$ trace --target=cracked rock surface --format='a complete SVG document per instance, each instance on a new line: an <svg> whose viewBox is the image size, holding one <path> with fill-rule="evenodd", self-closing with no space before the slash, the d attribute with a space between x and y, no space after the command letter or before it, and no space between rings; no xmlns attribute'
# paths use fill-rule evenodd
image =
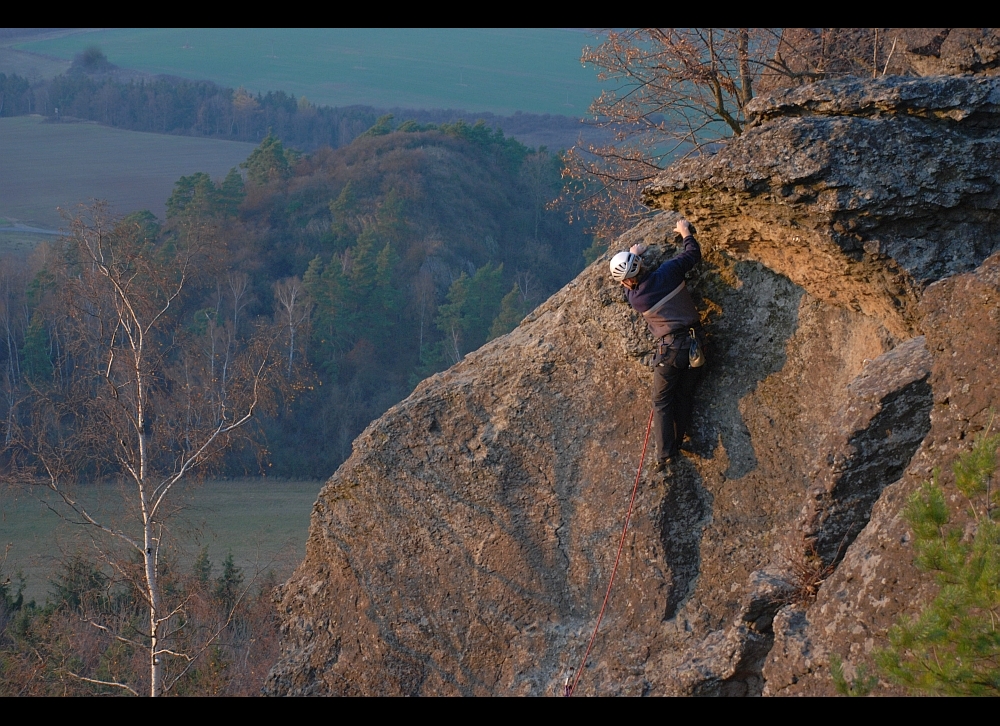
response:
<svg viewBox="0 0 1000 726"><path fill-rule="evenodd" d="M1000 364L1000 254L994 254L976 270L935 283L927 289L920 306L932 366L927 382L933 392L928 431L901 478L886 487L871 511L871 519L846 552L843 561L821 588L809 609L789 605L778 612L774 622L775 644L762 670L767 680L765 693L776 695L827 695L832 693L828 667L830 653L842 656L848 678L861 663L872 673L872 651L887 644L886 632L900 615L915 616L935 592L933 578L912 566L911 534L901 513L908 497L932 476L933 468L941 468L940 483L953 503L959 498L950 467L961 453L971 448L973 437L992 423L995 431L994 411L1000 410L1000 392L995 383ZM956 506L954 522L963 527L963 507ZM896 693L887 683L881 683L879 693Z"/></svg>
<svg viewBox="0 0 1000 726"><path fill-rule="evenodd" d="M709 362L697 396L691 449L666 481L644 473L612 600L577 692L604 695L831 694L828 653L842 654L849 669L865 659L900 613L910 612L931 585L914 567L901 507L932 465L948 466L1000 402L993 383L1000 346L1000 269L995 222L1000 180L996 165L998 83L987 79L925 79L815 84L756 102L757 124L714 157L684 162L668 170L647 192L647 203L662 210L616 241L612 253L641 239L650 243L649 264L673 252L676 212L694 221L706 258L689 279L710 335ZM265 690L284 695L558 695L583 653L603 598L642 445L649 404L651 339L606 273L607 254L530 315L517 329L422 383L355 440L353 454L325 485L314 508L305 559L280 592L284 648ZM811 566L824 573L804 597L801 573Z"/></svg>

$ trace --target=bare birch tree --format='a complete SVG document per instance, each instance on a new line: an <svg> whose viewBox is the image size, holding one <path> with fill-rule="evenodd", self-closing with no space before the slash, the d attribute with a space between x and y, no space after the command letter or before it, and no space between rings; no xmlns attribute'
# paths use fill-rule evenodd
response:
<svg viewBox="0 0 1000 726"><path fill-rule="evenodd" d="M195 229L166 243L144 238L140 227L111 218L103 206L95 206L87 219L77 218L63 246L61 266L56 271L59 319L49 321L62 343L52 357L53 377L32 383L29 399L22 408L31 414L11 427L13 435L6 459L11 470L27 482L46 487L67 519L91 531L103 553L120 547L141 565L109 560L122 575L131 573L149 616L144 629L112 633L119 640L148 653L149 695L158 696L167 691L198 654L173 648L174 637L183 626L184 602L172 602L163 587L163 557L172 497L190 476L215 461L239 437L246 436L253 416L272 405L281 360L272 352L271 328L241 340L226 340L226 376L219 375L219 362L204 355L183 312L183 299L197 276L205 271L209 238ZM116 523L89 509L78 495L77 484L100 478L117 480L130 518ZM137 694L137 684L99 681Z"/></svg>
<svg viewBox="0 0 1000 726"><path fill-rule="evenodd" d="M288 351L286 377L290 378L293 373L294 359L297 343L297 333L308 321L314 306L307 296L299 277L291 277L279 281L274 284L275 299L278 304L276 312L277 322L284 331L288 342Z"/></svg>

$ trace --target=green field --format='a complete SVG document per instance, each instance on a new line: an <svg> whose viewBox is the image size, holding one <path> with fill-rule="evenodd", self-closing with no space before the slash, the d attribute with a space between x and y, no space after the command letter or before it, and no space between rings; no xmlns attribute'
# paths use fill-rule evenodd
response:
<svg viewBox="0 0 1000 726"><path fill-rule="evenodd" d="M311 508L323 483L316 481L279 481L268 479L249 479L236 481L213 481L189 486L179 500L185 505L171 521L173 542L179 546L178 556L182 566L190 566L200 547L207 544L216 576L228 551L232 550L235 562L249 573L257 568L273 571L280 579L286 578L303 557ZM63 558L78 551L94 553L87 529L64 522L31 494L0 490L0 561L4 547L10 544L4 577L22 568L27 578L27 597L43 603L49 588L49 582ZM116 517L120 511L118 489L109 485L89 487L80 493L80 500L106 515Z"/></svg>
<svg viewBox="0 0 1000 726"><path fill-rule="evenodd" d="M544 29L112 29L17 44L16 48L67 60L90 45L98 45L112 63L124 68L194 79L207 79L228 87L243 86L252 91L282 90L327 105L367 104L381 107L448 108L509 114L515 111L582 116L601 89L594 70L580 66L581 47L595 43L596 36L581 31Z"/></svg>
<svg viewBox="0 0 1000 726"><path fill-rule="evenodd" d="M255 146L247 143L126 131L89 123L44 123L40 116L0 118L0 217L51 228L64 227L65 223L57 209L62 208L72 212L78 204L89 204L94 197L111 202L114 211L124 213L147 208L162 219L166 202L178 177L202 171L219 178L247 157Z"/></svg>

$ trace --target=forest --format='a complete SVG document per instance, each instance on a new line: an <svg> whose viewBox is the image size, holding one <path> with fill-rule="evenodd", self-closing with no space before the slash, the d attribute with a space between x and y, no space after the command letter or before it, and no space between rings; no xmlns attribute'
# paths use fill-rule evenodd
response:
<svg viewBox="0 0 1000 726"><path fill-rule="evenodd" d="M177 179L162 220L145 211L114 218L101 204L76 212L66 237L40 245L29 255L0 257L0 309L5 343L0 350L5 475L12 480L48 481L71 522L94 517L73 491L96 480L130 480L160 498L191 469L199 477L327 478L349 454L354 437L425 377L444 369L487 341L514 329L523 316L582 269L591 238L548 204L560 190L562 159L544 148L532 149L483 123L398 124L386 114L346 147L299 152L269 133L243 164L219 180L200 172ZM24 601L24 581L4 570L0 606L6 643L0 657L9 695L112 693L152 681L153 694L253 694L276 653L277 634L269 574L242 571L230 555L215 572L204 549L192 572L158 528L171 509L139 517L156 554L123 529L100 522L118 546L63 562L44 606ZM148 669L150 646L122 638L125 631L160 637L187 656ZM121 362L137 329L147 337L145 363L135 356L136 379ZM184 609L180 631L163 631L157 602ZM145 471L167 472L160 486L134 468L137 460ZM102 279L116 285L117 298L98 288ZM123 400L138 405L131 419L121 413Z"/></svg>
<svg viewBox="0 0 1000 726"><path fill-rule="evenodd" d="M582 269L589 237L546 205L559 191L561 160L555 153L530 149L483 124L403 124L395 132L384 117L347 147L301 154L269 134L243 165L219 181L200 173L178 179L163 221L139 212L117 223L136 227L153 248L177 244L195 234L211 240L213 258L174 311L194 331L242 329L264 321L281 328L288 360L307 362L302 387L270 416L259 417L266 455L238 449L230 453L219 473L234 476L260 473L294 478L327 476L349 455L351 442L369 422L407 394L424 377L450 365L481 344L512 329L527 312ZM0 357L4 372L3 415L9 430L19 418L34 415L20 402L31 387L55 386L65 378L60 368L72 364L62 347L65 304L53 282L68 253L59 242L39 247L28 260L4 259L0 291L5 341Z"/></svg>

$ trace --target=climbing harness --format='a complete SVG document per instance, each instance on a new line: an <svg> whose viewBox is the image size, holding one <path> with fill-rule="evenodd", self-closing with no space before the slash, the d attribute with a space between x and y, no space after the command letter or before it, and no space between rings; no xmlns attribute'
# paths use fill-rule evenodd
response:
<svg viewBox="0 0 1000 726"><path fill-rule="evenodd" d="M590 640L586 651L571 685L568 676L564 685L564 696L569 697L573 695L586 664L595 640L610 597L615 577L619 564L635 500L649 439L654 413L651 409L646 431L642 452L634 485L615 561L606 594Z"/></svg>

